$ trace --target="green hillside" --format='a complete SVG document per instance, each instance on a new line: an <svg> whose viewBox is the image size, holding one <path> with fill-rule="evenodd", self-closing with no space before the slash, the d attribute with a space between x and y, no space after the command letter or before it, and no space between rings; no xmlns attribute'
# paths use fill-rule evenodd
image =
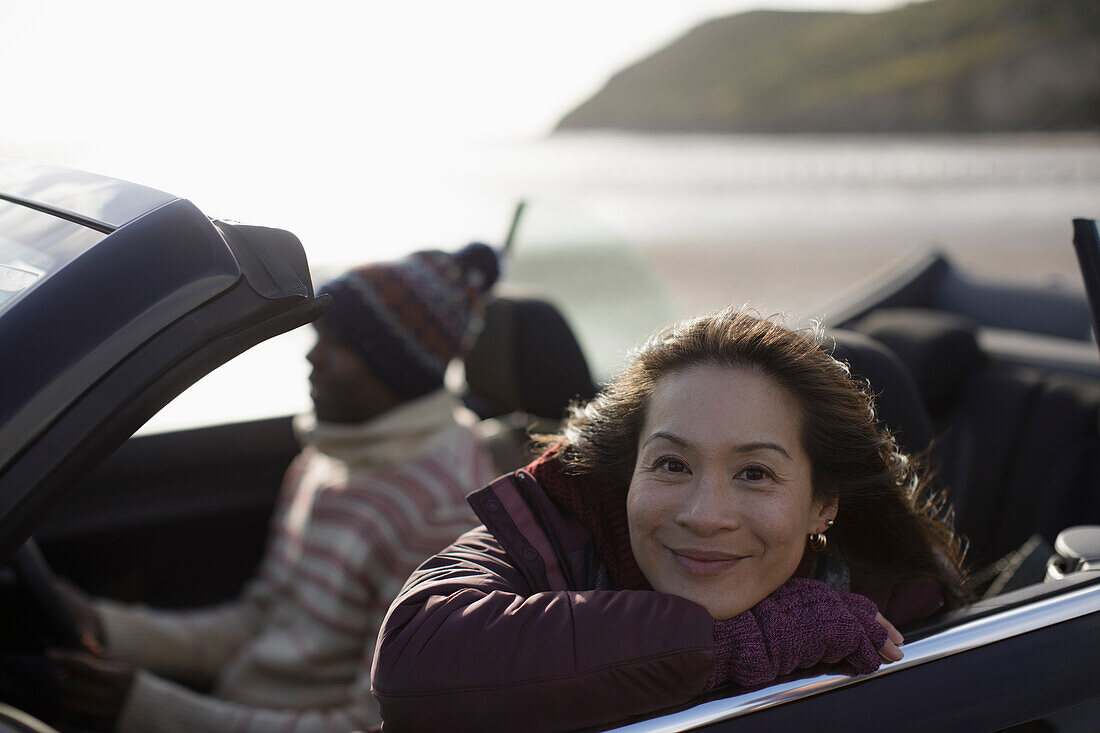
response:
<svg viewBox="0 0 1100 733"><path fill-rule="evenodd" d="M755 11L714 20L698 27L665 48L614 75L600 92L568 114L558 125L558 130L604 128L660 132L799 132L1100 130L1100 0L934 0L877 13Z"/></svg>

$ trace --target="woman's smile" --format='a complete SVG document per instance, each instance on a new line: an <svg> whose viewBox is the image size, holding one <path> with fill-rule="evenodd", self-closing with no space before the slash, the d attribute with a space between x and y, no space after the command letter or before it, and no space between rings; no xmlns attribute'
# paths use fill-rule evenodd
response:
<svg viewBox="0 0 1100 733"><path fill-rule="evenodd" d="M747 556L687 547L666 547L676 562L686 574L696 576L711 576L721 574L733 568Z"/></svg>

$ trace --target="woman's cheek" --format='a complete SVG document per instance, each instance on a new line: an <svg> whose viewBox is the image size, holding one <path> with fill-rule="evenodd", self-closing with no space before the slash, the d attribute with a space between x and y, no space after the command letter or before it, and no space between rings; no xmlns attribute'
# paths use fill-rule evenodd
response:
<svg viewBox="0 0 1100 733"><path fill-rule="evenodd" d="M657 553L657 541L654 536L662 525L674 523L675 502L670 500L671 496L666 487L654 481L642 479L634 482L628 492L627 507L628 531L633 552L642 567L643 573L653 570L649 565L655 560Z"/></svg>
<svg viewBox="0 0 1100 733"><path fill-rule="evenodd" d="M758 533L773 549L782 550L801 546L805 537L803 514L795 504L782 495L760 495L756 501L747 503L748 510L754 518L754 524Z"/></svg>
<svg viewBox="0 0 1100 733"><path fill-rule="evenodd" d="M661 486L655 480L645 477L641 477L636 479L629 489L627 500L628 519L636 519L641 523L651 525L667 514L671 507L670 492L661 490Z"/></svg>

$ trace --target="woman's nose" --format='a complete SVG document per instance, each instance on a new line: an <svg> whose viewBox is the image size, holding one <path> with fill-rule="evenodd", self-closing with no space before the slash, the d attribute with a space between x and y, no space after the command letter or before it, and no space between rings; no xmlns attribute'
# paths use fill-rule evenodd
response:
<svg viewBox="0 0 1100 733"><path fill-rule="evenodd" d="M685 494L684 499L675 516L675 522L701 536L708 536L724 530L736 529L741 523L739 508L734 489L718 477L703 476L692 486L692 490Z"/></svg>

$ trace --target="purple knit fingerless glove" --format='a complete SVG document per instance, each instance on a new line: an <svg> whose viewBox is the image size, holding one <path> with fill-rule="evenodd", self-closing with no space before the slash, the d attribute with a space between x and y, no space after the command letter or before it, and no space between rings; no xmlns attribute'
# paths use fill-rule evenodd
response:
<svg viewBox="0 0 1100 733"><path fill-rule="evenodd" d="M713 634L716 663L706 689L731 681L743 686L763 684L794 671L822 663L837 664L847 674L864 674L876 670L882 662L877 652L886 642L887 630L874 619L878 611L874 603L861 595L836 591L823 582L807 578L792 578L754 607L730 619L713 622Z"/></svg>

